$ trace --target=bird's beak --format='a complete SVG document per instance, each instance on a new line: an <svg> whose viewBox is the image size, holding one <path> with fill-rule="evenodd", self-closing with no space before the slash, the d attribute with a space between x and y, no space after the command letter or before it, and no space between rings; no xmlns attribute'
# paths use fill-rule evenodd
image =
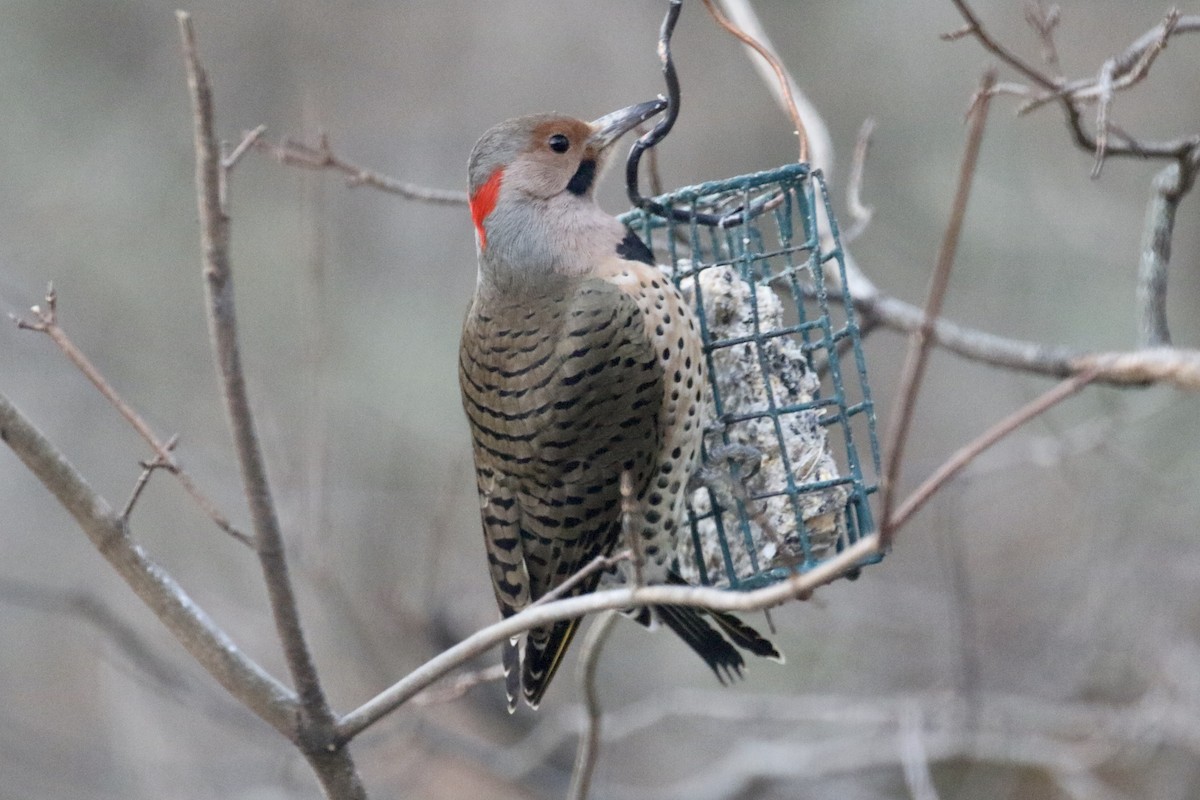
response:
<svg viewBox="0 0 1200 800"><path fill-rule="evenodd" d="M653 100L627 107L605 115L591 122L593 132L588 141L588 145L599 151L604 150L627 132L666 108L668 104L664 98L660 97Z"/></svg>

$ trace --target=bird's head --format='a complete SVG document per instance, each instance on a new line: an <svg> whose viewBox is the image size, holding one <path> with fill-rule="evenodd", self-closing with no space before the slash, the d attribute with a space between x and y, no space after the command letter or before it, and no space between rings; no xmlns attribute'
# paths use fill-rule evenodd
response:
<svg viewBox="0 0 1200 800"><path fill-rule="evenodd" d="M482 271L531 274L582 274L598 246L611 250L606 240L615 234L617 242L625 234L618 222L597 207L593 194L595 182L605 165L611 146L625 133L665 108L666 102L660 99L621 109L590 122L555 114L541 114L514 118L494 126L483 135L473 149L468 165L470 208L476 231Z"/></svg>

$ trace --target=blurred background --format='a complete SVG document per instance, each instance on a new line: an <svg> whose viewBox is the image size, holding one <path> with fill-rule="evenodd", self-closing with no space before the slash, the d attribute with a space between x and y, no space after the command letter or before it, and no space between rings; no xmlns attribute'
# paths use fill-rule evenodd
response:
<svg viewBox="0 0 1200 800"><path fill-rule="evenodd" d="M596 777L595 797L908 798L900 751L923 741L941 798L1193 797L1200 793L1200 491L1200 397L1176 391L1090 388L987 453L903 531L885 563L773 613L788 665L752 664L746 682L724 690L676 640L620 622L599 665L600 694L612 717ZM349 711L443 648L494 619L455 376L458 329L475 277L473 234L465 207L424 206L248 154L233 174L233 253L244 357L311 642L336 709ZM23 314L54 280L63 328L162 437L180 434L179 457L194 479L243 529L249 526L207 346L195 211L191 121L172 4L147 0L0 0L0 312ZM339 156L398 178L440 188L463 189L469 148L488 126L513 115L553 109L591 118L661 91L655 42L665 4L648 0L360 3L195 0L189 6L216 93L218 134L232 141L262 123L270 140L328 133ZM7 448L0 460L0 798L318 798L306 764L283 739L226 696L148 613ZM920 304L949 209L964 138L963 115L989 57L974 41L942 42L937 34L962 26L949 0L901 3L758 0L756 7L783 59L828 122L838 156L830 178L839 205L857 131L866 116L878 122L864 189L875 219L851 250L882 290ZM1086 349L1131 349L1136 343L1135 275L1144 208L1158 164L1113 159L1097 181L1054 107L1018 120L1007 98L996 101L945 313L951 318L1000 335ZM400 709L352 747L372 796L550 798L564 795L580 712L575 649L540 712L507 717L499 685L483 685L454 702ZM681 119L659 155L667 187L773 167L795 158L794 136L740 47L690 0L673 43L684 91ZM27 413L114 506L125 504L148 448L43 336L0 325L0 390ZM284 675L255 558L200 514L170 476L156 475L133 513L133 534L256 660ZM921 397L902 484L910 490L957 447L1051 383L936 353ZM1158 61L1148 82L1117 99L1113 119L1136 136L1177 136L1200 131L1200 41L1180 37ZM1162 19L1166 4L1065 1L1058 51L1066 73L1084 77ZM1200 337L1200 240L1196 197L1180 207L1168 310L1176 344L1195 348ZM1034 61L1039 53L1019 0L977 0L994 34ZM904 340L878 330L867 347L881 420L890 409ZM625 209L615 174L600 193L607 209Z"/></svg>

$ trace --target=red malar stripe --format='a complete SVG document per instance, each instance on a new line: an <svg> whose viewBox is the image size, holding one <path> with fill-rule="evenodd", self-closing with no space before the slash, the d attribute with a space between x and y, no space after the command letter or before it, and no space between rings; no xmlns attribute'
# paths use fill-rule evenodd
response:
<svg viewBox="0 0 1200 800"><path fill-rule="evenodd" d="M475 193L470 199L470 207L472 219L477 232L481 251L486 249L486 234L483 224L484 219L494 210L497 201L503 174L503 167L498 167L488 179Z"/></svg>

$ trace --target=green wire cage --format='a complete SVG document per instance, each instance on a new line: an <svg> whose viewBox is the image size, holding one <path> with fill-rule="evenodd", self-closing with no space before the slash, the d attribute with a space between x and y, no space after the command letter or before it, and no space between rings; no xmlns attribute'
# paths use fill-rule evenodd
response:
<svg viewBox="0 0 1200 800"><path fill-rule="evenodd" d="M860 333L847 287L844 254L822 174L799 162L769 171L688 187L654 199L666 216L635 209L620 218L661 257L666 254L666 270L695 308L704 342L711 405L703 450L703 464L689 492L689 529L681 537L678 568L691 583L739 589L759 588L820 564L875 529L870 504L879 471L879 446ZM728 226L702 225L704 215L745 220ZM867 445L866 466L858 448ZM827 221L823 236L818 216Z"/></svg>

